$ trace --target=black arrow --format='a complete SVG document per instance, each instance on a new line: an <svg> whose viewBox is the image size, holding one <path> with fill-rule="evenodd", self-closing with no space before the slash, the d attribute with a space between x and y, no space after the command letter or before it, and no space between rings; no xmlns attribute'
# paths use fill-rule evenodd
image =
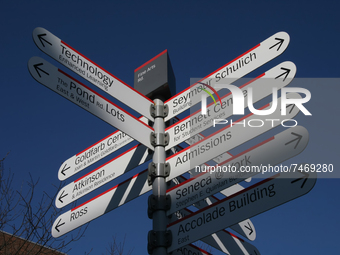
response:
<svg viewBox="0 0 340 255"><path fill-rule="evenodd" d="M298 140L298 141L295 146L294 148L295 150L302 138L302 135L296 134L298 133L296 133L292 132L290 133L294 135L298 137L286 143L285 145L287 145L297 140Z"/></svg>
<svg viewBox="0 0 340 255"><path fill-rule="evenodd" d="M67 174L63 173L70 168L70 166L66 168L64 168L68 165L66 164L65 164L61 172L64 176Z"/></svg>
<svg viewBox="0 0 340 255"><path fill-rule="evenodd" d="M42 37L47 35L46 34L46 33L42 34L37 35L43 47L45 47L44 43L42 42L44 41L52 46L53 45L44 38Z"/></svg>
<svg viewBox="0 0 340 255"><path fill-rule="evenodd" d="M248 223L249 227L245 225L243 226L252 232L249 233L250 236L253 232L253 230L249 222Z"/></svg>
<svg viewBox="0 0 340 255"><path fill-rule="evenodd" d="M291 107L291 110L289 111L289 115L293 110L295 106L295 104L290 104L285 107L288 108ZM291 106L292 106L292 107Z"/></svg>
<svg viewBox="0 0 340 255"><path fill-rule="evenodd" d="M59 198L58 199L62 204L63 202L64 201L60 200L68 195L68 193L64 195L63 195L65 191L63 189L63 191Z"/></svg>
<svg viewBox="0 0 340 255"><path fill-rule="evenodd" d="M41 75L39 71L40 71L48 75L50 74L38 67L44 64L42 63L40 63L38 64L33 65L40 78L41 78Z"/></svg>
<svg viewBox="0 0 340 255"><path fill-rule="evenodd" d="M302 182L301 188L303 188L309 176L309 174L308 173L300 172L305 176L300 178L299 178L292 181L290 182L293 183L298 182L299 181L303 179L304 179L303 184Z"/></svg>
<svg viewBox="0 0 340 255"><path fill-rule="evenodd" d="M285 72L274 78L276 79L282 76L282 75L286 75L285 76L283 80L284 82L285 80L289 74L291 70L286 68L281 67L281 70L284 70Z"/></svg>
<svg viewBox="0 0 340 255"><path fill-rule="evenodd" d="M278 42L269 48L269 49L273 49L272 48L279 44L279 47L277 49L278 52L279 50L282 45L284 41L285 40L280 38L276 38L274 39L280 41Z"/></svg>
<svg viewBox="0 0 340 255"><path fill-rule="evenodd" d="M59 232L61 231L57 228L65 224L65 222L64 222L59 225L59 224L61 220L61 218L55 227L55 229Z"/></svg>

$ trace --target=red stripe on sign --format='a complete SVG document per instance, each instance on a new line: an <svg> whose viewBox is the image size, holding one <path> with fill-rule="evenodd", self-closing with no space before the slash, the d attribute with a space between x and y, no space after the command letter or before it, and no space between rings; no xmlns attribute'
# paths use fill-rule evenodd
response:
<svg viewBox="0 0 340 255"><path fill-rule="evenodd" d="M139 67L134 70L134 72L136 72L141 69L141 68L145 66L156 59L162 55L167 52L167 49L165 50L154 57Z"/></svg>
<svg viewBox="0 0 340 255"><path fill-rule="evenodd" d="M194 146L199 145L197 144L202 143L207 140L211 137L219 133L220 133L226 129L230 127L230 125L229 125L225 127L208 136L201 140L197 142L192 145L185 148L179 152L168 157L166 160L168 160L178 155L178 154L183 152L193 147ZM247 115L234 122L235 123L239 122L255 114L251 113ZM270 105L268 102L268 104L258 109L261 110L269 106Z"/></svg>
<svg viewBox="0 0 340 255"><path fill-rule="evenodd" d="M74 183L75 183L89 175L101 168L105 166L115 160L123 156L134 149L135 149L142 144L139 144L135 146L126 151L120 155L112 159L106 163L93 170L85 175L81 177L74 181Z"/></svg>
<svg viewBox="0 0 340 255"><path fill-rule="evenodd" d="M140 175L149 170L147 169L143 171L130 178L119 184L98 195L91 199L71 209L71 212L77 209L94 200L103 195L104 195L109 192L117 188L127 182L132 180L132 179L136 178Z"/></svg>
<svg viewBox="0 0 340 255"><path fill-rule="evenodd" d="M196 83L193 85L195 85L200 82L207 78L211 75L217 72L227 66L236 61L240 58L247 54L255 49L261 45L259 44L257 45L244 53L233 60L229 62L223 66L206 76ZM166 101L164 102L165 104L169 102L171 100L172 100L179 95L184 92L188 90L192 86L190 86L186 89L185 89L178 93L177 94Z"/></svg>
<svg viewBox="0 0 340 255"><path fill-rule="evenodd" d="M173 124L165 129L165 131L166 131L176 125L181 123L197 114L197 113L201 112L201 110L197 110L197 111L180 120L176 123ZM264 73L262 74L248 82L244 84L239 87L240 89L252 83L260 78L261 78L266 74ZM224 99L232 94L230 91L229 93L221 97L223 98L220 99ZM215 103L213 102L212 102L206 107L208 108Z"/></svg>
<svg viewBox="0 0 340 255"><path fill-rule="evenodd" d="M212 255L212 254L196 246L192 244L188 244L188 245L197 250L198 250L204 254L211 255Z"/></svg>
<svg viewBox="0 0 340 255"><path fill-rule="evenodd" d="M63 71L59 69L58 70L58 71L82 86L89 90L93 93L97 95L99 97L111 104L115 107L122 111L126 114L138 121L140 123L144 125L152 130L155 130L149 126L145 123L141 121L137 118L131 114L127 112L123 109L106 98L95 91L79 81Z"/></svg>
<svg viewBox="0 0 340 255"><path fill-rule="evenodd" d="M69 45L63 41L60 42L66 46L71 49L78 54L94 65L106 72L106 73L110 75L123 84L132 90L148 100L152 103L154 102L149 98L144 95L136 90L132 87L121 80L103 68L97 64L92 61Z"/></svg>
<svg viewBox="0 0 340 255"><path fill-rule="evenodd" d="M243 242L246 242L244 240L237 236L226 230L223 230L224 232L239 240Z"/></svg>
<svg viewBox="0 0 340 255"><path fill-rule="evenodd" d="M85 149L77 154L75 155L77 156L81 154L87 150L88 150L93 147L100 143L104 140L120 131L121 130L118 130L116 131L111 134L100 140L94 144Z"/></svg>
<svg viewBox="0 0 340 255"><path fill-rule="evenodd" d="M280 173L277 174L260 182L259 182L249 187L234 194L208 206L197 211L174 222L169 224L167 227L169 227L176 224L193 216L211 208L237 196L250 190L257 187L258 186L270 181L280 176Z"/></svg>

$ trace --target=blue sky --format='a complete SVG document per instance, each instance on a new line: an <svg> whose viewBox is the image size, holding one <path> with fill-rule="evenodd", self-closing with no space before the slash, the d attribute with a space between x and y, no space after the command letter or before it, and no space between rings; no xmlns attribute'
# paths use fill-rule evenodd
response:
<svg viewBox="0 0 340 255"><path fill-rule="evenodd" d="M190 78L204 77L277 32L284 31L290 35L290 44L283 54L248 75L254 77L284 61L293 61L297 67L296 78L319 78L298 85L311 90L312 98L307 107L314 116L308 117L301 115L296 119L309 131L310 141L304 152L288 162L292 163L309 162L334 165L334 175L318 180L313 190L305 196L250 219L256 228L257 238L252 244L263 254L334 254L337 250L336 244L339 225L338 214L339 206L338 191L339 179L338 119L338 80L324 78L339 78L339 32L340 20L338 14L340 4L336 1L287 1L104 1L6 1L0 10L1 30L1 98L0 102L1 116L1 134L0 159L11 151L5 163L14 172L16 185L27 179L30 172L34 178L40 178L39 191L48 190L59 183L57 172L62 162L113 132L114 128L44 87L33 79L27 69L27 62L33 56L39 56L93 88L94 87L40 51L32 41L32 33L35 27L43 27L132 87L134 69L164 50L168 50L177 83L176 91L180 92L190 85ZM72 245L70 254L81 254L93 248L93 254L104 252L104 248L115 234L121 241L126 234L126 248L134 248L136 254L146 254L146 235L153 225L147 216L147 194L91 222L84 237ZM145 168L146 164L100 188L97 194L106 190ZM93 166L89 171L126 150L124 149ZM96 194L88 194L80 202L90 199ZM268 136L281 132L276 128Z"/></svg>

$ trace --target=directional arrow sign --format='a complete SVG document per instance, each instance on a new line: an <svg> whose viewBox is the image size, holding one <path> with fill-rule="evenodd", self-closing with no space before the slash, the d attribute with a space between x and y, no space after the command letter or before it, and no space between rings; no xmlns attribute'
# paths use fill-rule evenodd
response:
<svg viewBox="0 0 340 255"><path fill-rule="evenodd" d="M234 195L226 198L208 207L196 212L191 216L181 219L167 226L172 233L174 238L172 244L167 250L169 252L200 239L210 234L230 226L247 218L257 215L305 194L309 192L314 186L316 182L316 173L309 174L297 172L279 174L253 185ZM303 187L299 184L307 179ZM187 239L179 244L177 241Z"/></svg>
<svg viewBox="0 0 340 255"><path fill-rule="evenodd" d="M188 254L197 255L212 255L212 254L192 244L190 244L173 251L172 255L190 255Z"/></svg>
<svg viewBox="0 0 340 255"><path fill-rule="evenodd" d="M279 125L283 121L287 119L292 119L298 112L297 106L291 111L289 111L287 115L282 116L279 108L272 114L267 116L261 115L254 117L252 113L241 119L237 125L227 126L219 131L209 136L189 147L167 158L167 161L170 165L171 170L168 179L168 181L206 162L220 154L224 151L228 151L261 134L266 132ZM254 119L255 119L257 123L262 123L262 127L251 127L248 123ZM293 93L289 94L295 98L301 98L300 94ZM267 105L263 110L270 109L271 105ZM281 99L278 99L278 106L280 103Z"/></svg>
<svg viewBox="0 0 340 255"><path fill-rule="evenodd" d="M52 228L52 234L54 237L58 237L88 222L126 203L151 190L153 188L148 185L147 177L149 173L145 170L90 200L64 213L57 218ZM209 136L192 146L193 149L198 148L217 136L222 136L230 132L231 135L228 143L218 144L220 145L213 148L213 152L209 150L209 157L208 155L193 158L193 163L199 165L204 163L217 155L222 151L227 151L277 126L283 118L278 111L269 116L260 116L256 118L272 118L278 120L274 123L268 122L261 128L257 128L237 127L237 125L229 128L227 127L216 134ZM183 157L190 151L186 148L185 150L177 153L172 156L168 157L166 161L171 162L171 167L170 176L166 179L168 181L192 169L189 164L182 161ZM291 119L299 112L296 106L293 110L288 112L288 115L284 116L284 119ZM66 223L58 232L55 228L59 220ZM251 118L251 114L244 119L246 121ZM177 166L176 165L179 158L182 163ZM82 217L73 217L76 215L80 215L81 213Z"/></svg>
<svg viewBox="0 0 340 255"><path fill-rule="evenodd" d="M232 157L226 161L214 166L217 170L219 165L221 170L223 166L236 166L236 172L229 172L220 170L216 171L212 168L202 167L198 167L197 170L202 172L189 180L167 190L167 194L171 196L171 208L167 211L167 215L170 215L176 211L194 204L208 196L216 193L257 174L261 173L260 166L276 165L288 159L297 155L303 151L307 145L309 138L308 132L303 126L297 126L288 129L252 147L251 148ZM253 171L240 170L241 167L253 167ZM297 134L301 136L301 140L292 142L296 136L292 134Z"/></svg>
<svg viewBox="0 0 340 255"><path fill-rule="evenodd" d="M117 130L108 136L102 139L81 152L71 157L61 164L58 173L58 178L62 181L83 170L87 167L93 164L107 156L126 145L133 141L133 139L121 131ZM142 116L140 120L146 123L147 119Z"/></svg>
<svg viewBox="0 0 340 255"><path fill-rule="evenodd" d="M124 132L133 138L139 141L152 150L155 148L151 144L150 139L150 135L153 129L124 110L89 88L41 58L37 57L32 57L28 63L29 70L34 79L52 90L62 96L96 116L105 121L109 124ZM65 173L68 166L63 165L64 173Z"/></svg>
<svg viewBox="0 0 340 255"><path fill-rule="evenodd" d="M218 103L216 106L213 102L207 108L207 115L202 115L200 110L179 121L165 130L169 133L169 145L167 145L166 150L183 142L193 136L211 127L214 119L226 119L233 115L233 99L231 93L230 93L221 98L222 104ZM248 90L251 86L253 89L253 103L257 102L273 93L272 89L273 87L280 89L288 85L294 77L296 73L296 66L291 62L287 61L280 64L271 69L249 82L240 87L244 96L248 97ZM282 67L290 72L285 76L277 79L283 72ZM244 106L247 107L248 103L246 99ZM199 98L200 96L194 96Z"/></svg>
<svg viewBox="0 0 340 255"><path fill-rule="evenodd" d="M222 230L207 236L200 240L215 248L227 254L232 255L260 255L260 254L257 248L251 244L226 230ZM194 213L188 209L178 211L180 212L175 215L180 219L184 217L189 217ZM181 248L187 247L187 245L174 250L181 250Z"/></svg>
<svg viewBox="0 0 340 255"><path fill-rule="evenodd" d="M255 228L252 222L248 219L245 220L229 227L241 235L252 241L254 241L256 237L256 235ZM197 202L193 204L193 206L199 209L201 209L218 201L220 200L214 196L210 196ZM234 194L244 189L241 185L237 184L224 190L228 192L229 193ZM177 182L178 181L182 182L188 181L182 176L176 177ZM180 209L182 210L176 211L175 215L177 215L179 211L181 215L185 215L183 213L187 212L189 210L184 210ZM250 232L249 229L245 228L244 225L248 226L251 230ZM170 222L171 223L173 218L172 217ZM237 186L237 188L234 187Z"/></svg>
<svg viewBox="0 0 340 255"><path fill-rule="evenodd" d="M167 120L188 109L199 102L201 98L200 94L202 93L204 86L202 83L207 84L212 84L225 83L225 79L227 79L229 85L230 84L259 67L283 53L287 47L290 39L288 34L284 32L278 32L233 60L188 88L179 93L165 102L165 103L169 108L169 115L164 119ZM214 88L218 91L220 89Z"/></svg>
<svg viewBox="0 0 340 255"><path fill-rule="evenodd" d="M150 105L153 104L153 101L137 91L86 57L77 51L57 37L45 29L40 27L34 29L33 36L34 41L38 48L48 55L67 67L102 90L151 120L154 120L150 113Z"/></svg>
<svg viewBox="0 0 340 255"><path fill-rule="evenodd" d="M109 182L123 174L131 170L137 166L151 159L151 155L148 153L148 149L140 145L138 145L133 147L127 151L103 165L83 176L71 183L62 188L59 192L56 199L56 207L61 208L73 202L83 196L91 192L105 184Z"/></svg>

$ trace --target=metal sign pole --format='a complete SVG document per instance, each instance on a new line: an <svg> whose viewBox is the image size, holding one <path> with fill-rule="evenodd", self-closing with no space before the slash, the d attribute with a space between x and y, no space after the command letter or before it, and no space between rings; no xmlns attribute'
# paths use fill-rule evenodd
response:
<svg viewBox="0 0 340 255"><path fill-rule="evenodd" d="M151 143L154 147L153 162L149 164L149 175L148 177L149 185L152 185L153 194L149 196L148 203L148 214L149 218L153 219L153 230L149 231L148 236L148 250L149 254L158 255L167 255L167 249L171 244L172 235L167 229L167 219L166 210L169 210L170 206L170 196L166 196L166 178L169 174L170 170L169 165L165 162L166 156L165 147L169 140L168 136L165 132L165 126L164 117L168 114L166 108L160 99L155 99L154 103L151 107L151 114L154 118L154 133L151 133Z"/></svg>

